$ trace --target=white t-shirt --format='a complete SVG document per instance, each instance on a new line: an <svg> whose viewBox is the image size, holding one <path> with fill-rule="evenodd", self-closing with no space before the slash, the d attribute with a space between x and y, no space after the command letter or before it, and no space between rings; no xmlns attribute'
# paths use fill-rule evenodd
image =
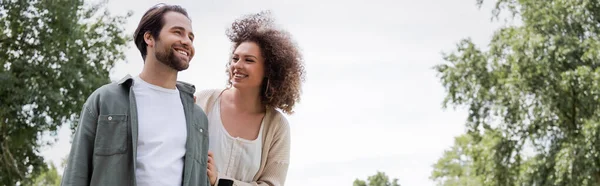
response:
<svg viewBox="0 0 600 186"><path fill-rule="evenodd" d="M214 159L217 170L220 174L244 182L251 182L258 171L260 167L261 160L263 123L262 122L258 136L255 140L248 140L237 137L235 138L230 135L223 126L221 119L219 99L217 99L213 108L208 117L209 121L209 148L214 154Z"/></svg>
<svg viewBox="0 0 600 186"><path fill-rule="evenodd" d="M138 133L136 166L136 181L138 186L173 186L182 184L184 158L187 133L185 114L178 89L168 89L147 83L137 76L134 79L133 89L137 105L138 123Z"/></svg>

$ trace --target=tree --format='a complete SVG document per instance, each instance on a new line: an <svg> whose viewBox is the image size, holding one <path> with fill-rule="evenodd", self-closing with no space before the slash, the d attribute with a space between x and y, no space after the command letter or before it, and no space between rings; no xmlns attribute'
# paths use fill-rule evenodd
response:
<svg viewBox="0 0 600 186"><path fill-rule="evenodd" d="M61 178L61 174L59 174L54 164L50 163L49 164L50 166L44 171L38 175L36 176L38 177L34 178L32 182L33 182L32 186L60 186Z"/></svg>
<svg viewBox="0 0 600 186"><path fill-rule="evenodd" d="M116 61L123 60L127 42L131 38L123 34L125 21L131 14L124 16L113 16L104 8L105 2L89 6L84 6L83 0L5 0L0 2L0 89L0 185L29 185L34 177L47 168L39 152L40 147L51 144L53 140L43 140L41 136L49 135L55 139L57 128L63 124L74 123L87 96L95 89L109 81L109 71Z"/></svg>
<svg viewBox="0 0 600 186"><path fill-rule="evenodd" d="M458 43L456 51L443 55L447 63L435 66L441 81L447 92L444 107L467 107L469 114L466 122L467 134L471 141L464 145L462 141L457 141L452 149L446 152L434 167L432 178L442 185L448 180L459 180L466 177L480 181L480 185L600 185L600 83L600 35L600 2L596 0L548 1L524 0L517 1L507 0L498 0L493 12L495 20L500 20L501 13L508 12L511 16L506 25L495 32L489 45L489 49L485 51L476 46L470 39L464 39ZM464 155L466 162L459 164L449 162L461 160ZM481 7L482 0L477 1Z"/></svg>
<svg viewBox="0 0 600 186"><path fill-rule="evenodd" d="M466 185L471 186L482 186L483 178L479 176L475 173L475 169L473 169L473 158L467 155L472 153L468 151L477 151L481 152L484 148L487 141L479 144L473 144L473 138L469 135L462 135L455 138L455 145L449 150L445 151L443 156L434 166L434 170L432 173L431 179L439 178L438 185L443 186L462 186Z"/></svg>
<svg viewBox="0 0 600 186"><path fill-rule="evenodd" d="M370 176L367 178L368 182L368 183L362 180L356 179L353 184L355 186L401 186L397 183L398 181L398 179L393 179L393 181L391 182L389 182L389 178L384 172L380 172L378 171L376 175Z"/></svg>

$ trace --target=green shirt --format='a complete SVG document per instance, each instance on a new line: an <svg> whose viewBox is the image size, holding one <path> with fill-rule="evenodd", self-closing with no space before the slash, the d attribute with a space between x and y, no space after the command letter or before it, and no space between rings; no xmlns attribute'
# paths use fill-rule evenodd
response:
<svg viewBox="0 0 600 186"><path fill-rule="evenodd" d="M97 89L89 96L84 105L78 123L77 129L73 141L68 161L62 179L61 186L88 185L93 186L98 185L123 186L127 185L136 186L135 178L138 131L137 113L134 92L132 91L133 79L128 75L118 82L105 85ZM177 87L180 92L181 99L184 110L187 128L186 153L184 160L183 181L182 186L210 186L207 175L208 141L208 123L206 115L200 107L194 104L193 94L195 90L195 86L182 82L177 82Z"/></svg>

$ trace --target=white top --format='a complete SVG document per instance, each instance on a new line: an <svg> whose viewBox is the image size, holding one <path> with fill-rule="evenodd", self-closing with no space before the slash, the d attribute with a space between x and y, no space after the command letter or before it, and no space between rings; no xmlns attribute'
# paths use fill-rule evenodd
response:
<svg viewBox="0 0 600 186"><path fill-rule="evenodd" d="M137 153L136 162L137 166L135 171L136 177L136 182L138 186L173 186L182 184L184 158L187 133L185 116L183 106L178 89L168 89L147 83L137 76L134 79L133 89L137 105L138 123L138 130Z"/></svg>
<svg viewBox="0 0 600 186"><path fill-rule="evenodd" d="M209 148L214 154L214 161L219 175L224 175L230 178L245 182L251 182L258 171L260 167L262 146L262 134L264 125L262 122L258 136L255 140L249 140L237 137L235 138L230 135L223 126L221 119L219 97L214 106L208 117L209 123Z"/></svg>

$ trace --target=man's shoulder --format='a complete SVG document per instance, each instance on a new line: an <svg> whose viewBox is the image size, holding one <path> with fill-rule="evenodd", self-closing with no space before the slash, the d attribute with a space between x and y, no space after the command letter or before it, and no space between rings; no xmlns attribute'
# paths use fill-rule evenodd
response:
<svg viewBox="0 0 600 186"><path fill-rule="evenodd" d="M186 93L193 94L196 90L195 86L192 84L182 81L177 81L176 84L177 88L181 91Z"/></svg>
<svg viewBox="0 0 600 186"><path fill-rule="evenodd" d="M119 97L128 96L129 88L133 85L134 81L133 77L129 75L126 75L126 76L119 80L104 85L98 88L93 92L91 96L104 97L110 98L109 97L115 96Z"/></svg>
<svg viewBox="0 0 600 186"><path fill-rule="evenodd" d="M104 110L111 108L113 109L116 108L124 107L128 105L128 100L127 102L128 97L127 88L123 86L116 82L103 85L92 92L88 97L84 105L84 109L86 109L91 113L98 115L98 114L102 114Z"/></svg>
<svg viewBox="0 0 600 186"><path fill-rule="evenodd" d="M105 97L111 97L115 96L117 97L125 95L129 95L127 93L127 88L123 86L116 82L111 82L113 83L106 84L96 89L92 94L92 96Z"/></svg>
<svg viewBox="0 0 600 186"><path fill-rule="evenodd" d="M92 92L89 96L86 102L89 104L95 105L106 104L110 104L114 102L121 102L126 101L127 98L128 100L128 88L122 85L117 82L113 82L103 85Z"/></svg>

